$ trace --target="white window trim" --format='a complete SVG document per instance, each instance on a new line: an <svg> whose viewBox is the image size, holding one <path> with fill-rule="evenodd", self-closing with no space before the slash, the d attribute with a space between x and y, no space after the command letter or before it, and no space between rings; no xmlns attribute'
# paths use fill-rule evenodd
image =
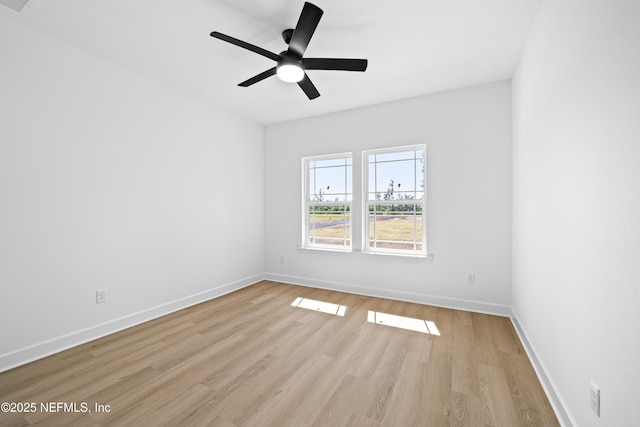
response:
<svg viewBox="0 0 640 427"><path fill-rule="evenodd" d="M368 150L362 151L362 214L361 218L362 222L362 252L367 254L386 255L425 258L430 258L433 256L427 252L427 152L426 144L417 144L415 145L403 146ZM369 222L369 204L379 205L392 204L398 204L398 200L389 201L381 200L369 201L369 166L368 157L372 154L382 154L409 151L413 150L424 150L424 178L423 197L421 202L412 201L406 204L418 204L422 206L422 250L418 251L414 250L408 250L370 247L369 242L370 223Z"/></svg>
<svg viewBox="0 0 640 427"><path fill-rule="evenodd" d="M340 252L353 252L353 246L353 156L351 152L333 154L303 157L301 166L302 180L302 227L301 231L302 239L300 249ZM351 158L351 174L350 181L352 186L351 193L344 193L351 195L351 200L347 201L329 202L316 202L310 201L309 192L309 182L308 165L309 161L340 159L343 158ZM309 207L314 206L332 206L330 205L339 206L345 205L349 206L349 219L348 223L349 235L345 237L350 241L350 245L343 245L313 244L309 243L310 224L309 217Z"/></svg>

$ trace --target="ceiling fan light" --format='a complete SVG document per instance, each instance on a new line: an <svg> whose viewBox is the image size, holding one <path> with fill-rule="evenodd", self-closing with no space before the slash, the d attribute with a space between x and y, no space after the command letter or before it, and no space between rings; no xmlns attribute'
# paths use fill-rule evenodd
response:
<svg viewBox="0 0 640 427"><path fill-rule="evenodd" d="M296 64L288 63L278 65L277 70L277 74L279 78L283 81L292 83L296 83L301 81L304 77L304 71L300 65Z"/></svg>

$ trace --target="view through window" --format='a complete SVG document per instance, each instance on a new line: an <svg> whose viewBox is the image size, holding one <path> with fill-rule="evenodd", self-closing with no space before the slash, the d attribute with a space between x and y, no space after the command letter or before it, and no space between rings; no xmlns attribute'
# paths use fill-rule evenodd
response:
<svg viewBox="0 0 640 427"><path fill-rule="evenodd" d="M425 188L425 168L426 146L415 146L389 149L365 151L363 155L365 170L365 187L367 191L365 197L366 232L364 234L364 251L400 254L426 255L426 232L424 224L424 214L426 205Z"/></svg>
<svg viewBox="0 0 640 427"><path fill-rule="evenodd" d="M362 180L362 216L358 215L356 223L362 231L362 252L425 257L427 253L425 217L426 207L426 145L418 145L365 151L361 154L363 159ZM352 251L353 203L352 179L353 167L351 153L303 158L303 247L307 248Z"/></svg>
<svg viewBox="0 0 640 427"><path fill-rule="evenodd" d="M305 182L304 209L304 247L351 250L352 176L352 159L351 154L339 154L329 156L313 157L303 159L304 177Z"/></svg>

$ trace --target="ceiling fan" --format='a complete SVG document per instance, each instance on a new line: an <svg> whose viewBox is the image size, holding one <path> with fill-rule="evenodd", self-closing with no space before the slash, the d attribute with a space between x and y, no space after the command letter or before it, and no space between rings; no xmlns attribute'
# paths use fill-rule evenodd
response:
<svg viewBox="0 0 640 427"><path fill-rule="evenodd" d="M287 29L282 32L283 39L288 45L288 49L278 54L269 51L227 35L215 31L210 34L211 36L259 54L275 61L276 66L240 83L239 86L248 87L269 77L277 74L280 79L286 82L296 82L310 100L320 96L319 92L306 74L305 70L320 70L365 71L368 64L367 59L321 58L307 58L303 56L323 13L322 9L306 1L295 29Z"/></svg>

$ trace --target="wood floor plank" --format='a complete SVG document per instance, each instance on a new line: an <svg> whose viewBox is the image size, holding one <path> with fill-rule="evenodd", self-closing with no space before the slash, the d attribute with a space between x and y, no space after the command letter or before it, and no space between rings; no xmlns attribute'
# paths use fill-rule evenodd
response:
<svg viewBox="0 0 640 427"><path fill-rule="evenodd" d="M380 423L385 417L392 395L394 391L401 371L407 356L407 346L408 337L402 333L397 333L392 335L382 356L374 374L370 379L370 383L377 385L370 389L369 397L370 396L368 408L365 413L367 417Z"/></svg>
<svg viewBox="0 0 640 427"><path fill-rule="evenodd" d="M425 363L413 361L407 358L399 374L398 381L391 397L385 418L386 424L394 424L405 426L423 426L426 420L429 416L429 410L431 406L431 397L423 386L426 380L427 365Z"/></svg>
<svg viewBox="0 0 640 427"><path fill-rule="evenodd" d="M19 413L0 413L0 426L48 425L110 426L149 425L214 426L441 426L555 426L559 424L509 319L488 315L265 281L0 374L0 402L63 402L89 405L91 412L74 411ZM327 313L291 305L299 298L346 306L344 311ZM108 405L109 411L93 411L95 404Z"/></svg>
<svg viewBox="0 0 640 427"><path fill-rule="evenodd" d="M517 354L505 352L503 355L505 376L509 387L513 403L521 420L528 425L538 425L542 426L552 424L556 418L550 416L553 412L532 367L530 362L524 353ZM545 408L541 412L538 408Z"/></svg>
<svg viewBox="0 0 640 427"><path fill-rule="evenodd" d="M450 401L450 395L452 391L452 364L453 354L449 344L438 340L434 340L429 363L427 366L426 378L424 386L427 392L430 396L430 412L443 415L449 418L451 414Z"/></svg>
<svg viewBox="0 0 640 427"><path fill-rule="evenodd" d="M284 340L301 326L292 323L290 328L283 330L278 333L266 332L258 338L253 340L243 337L242 341L233 346L228 348L224 353L227 357L223 355L215 360L207 373L201 377L201 382L206 385L218 391L243 373L247 368L263 358L267 355L272 354L274 348L280 340Z"/></svg>
<svg viewBox="0 0 640 427"><path fill-rule="evenodd" d="M367 401L367 395L370 385L368 381L349 375L345 375L337 385L334 391L321 408L317 416L310 425L317 426L335 426L337 427L359 425L355 421L358 413L354 413L354 408L361 408L365 406Z"/></svg>
<svg viewBox="0 0 640 427"><path fill-rule="evenodd" d="M382 327L375 324L369 323L362 325L361 334L358 339L360 347L353 359L352 367L345 373L368 380L374 375L383 354L388 345L389 341L396 331L389 327Z"/></svg>
<svg viewBox="0 0 640 427"><path fill-rule="evenodd" d="M478 364L475 359L474 354L474 348L477 348L476 341L472 326L464 324L457 326L453 344L452 375L452 390L473 397L480 397L480 389L478 369Z"/></svg>
<svg viewBox="0 0 640 427"><path fill-rule="evenodd" d="M509 387L503 370L497 367L484 365L479 365L479 370L481 378L481 386L482 400L489 418L491 425L527 425L520 422L517 411L513 404Z"/></svg>
<svg viewBox="0 0 640 427"><path fill-rule="evenodd" d="M452 410L451 419L451 427L483 427L491 424L488 417L489 416L484 410L481 398L474 397L453 391L451 395L451 405Z"/></svg>
<svg viewBox="0 0 640 427"><path fill-rule="evenodd" d="M248 426L275 425L279 426L292 425L302 425L317 417L319 411L326 402L335 388L335 384L331 381L326 381L325 372L329 371L334 358L321 354L317 354L313 356L279 387L276 395L269 399L268 404L262 406L243 423ZM291 405L291 402L297 400L300 396L305 396L305 400L300 400L298 405Z"/></svg>

